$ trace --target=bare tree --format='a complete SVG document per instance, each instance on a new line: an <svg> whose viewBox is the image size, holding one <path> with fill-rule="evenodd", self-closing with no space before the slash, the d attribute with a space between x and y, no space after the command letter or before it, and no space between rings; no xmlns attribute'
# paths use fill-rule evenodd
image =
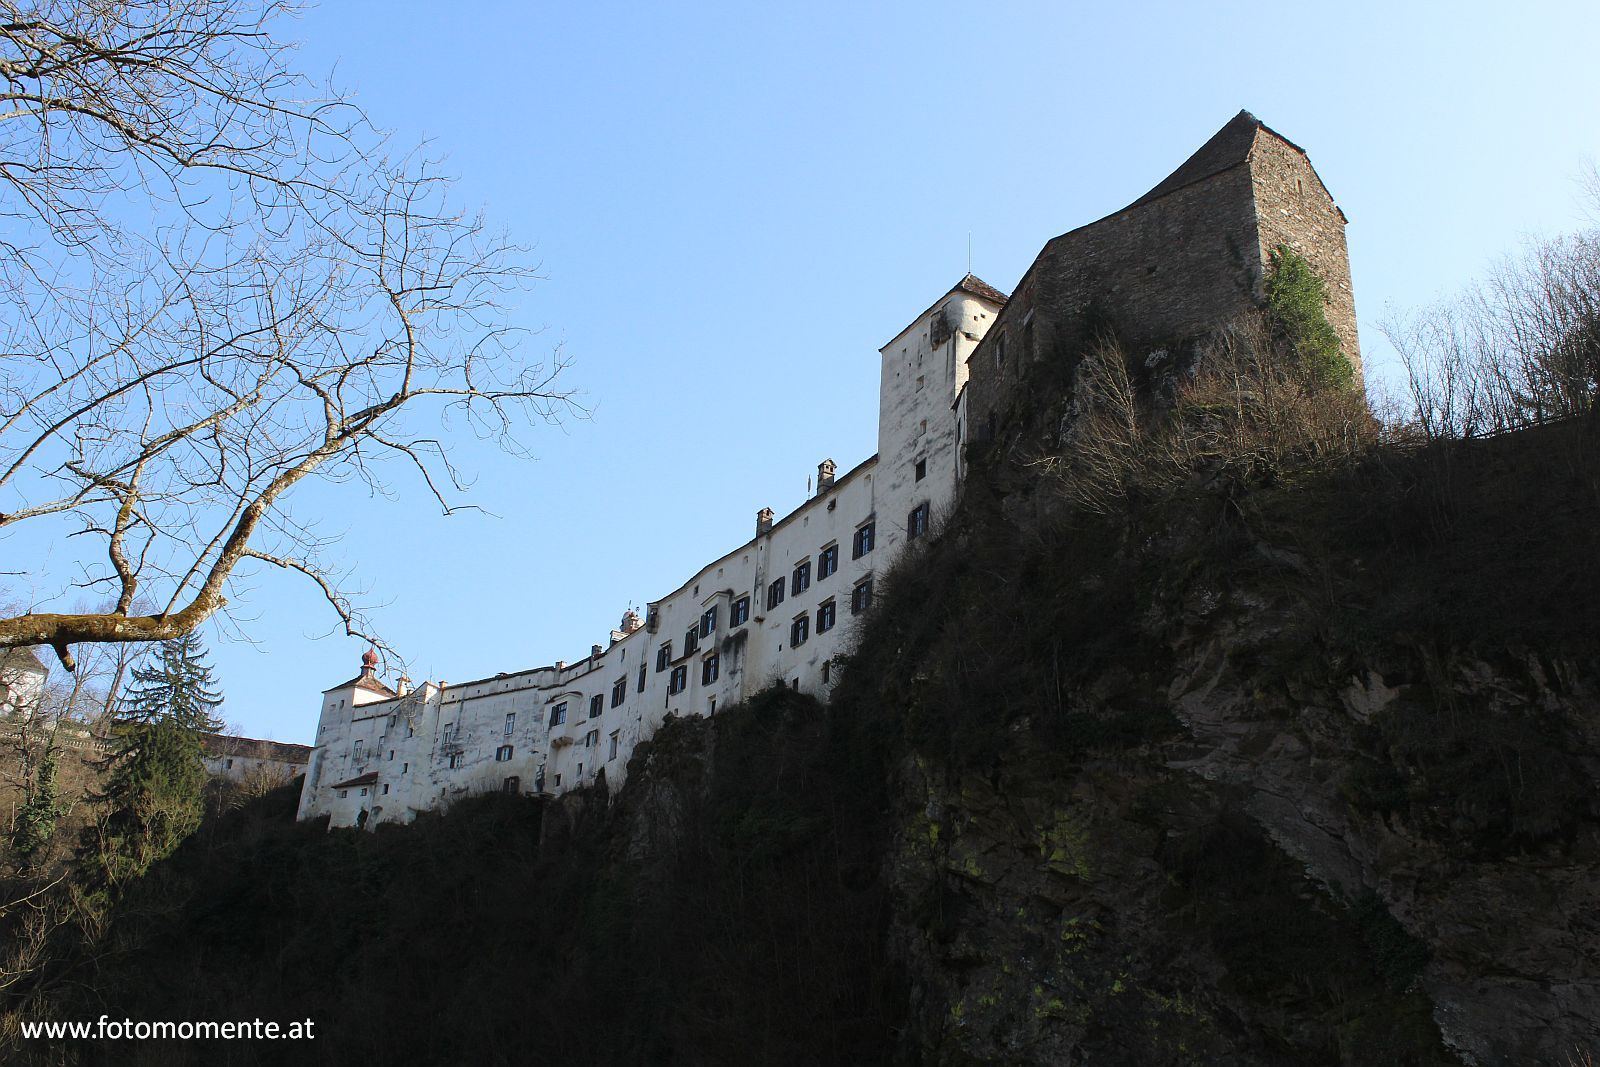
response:
<svg viewBox="0 0 1600 1067"><path fill-rule="evenodd" d="M1591 413L1600 405L1600 229L1553 239L1530 241L1520 252L1501 261L1485 279L1467 288L1459 297L1384 324L1384 330L1402 358L1418 424L1430 438L1470 438Z"/></svg>
<svg viewBox="0 0 1600 1067"><path fill-rule="evenodd" d="M0 532L43 523L70 552L73 584L107 592L116 603L104 612L25 610L0 616L0 648L47 643L70 670L74 643L161 641L190 631L227 604L230 586L252 565L294 571L311 579L352 634L371 635L319 555L315 526L284 507L288 492L308 477L354 479L384 489L396 463L411 468L447 513L461 484L437 429L454 420L516 452L523 429L572 410L556 383L560 358L532 359L505 318L504 298L531 277L522 250L451 207L448 182L417 156L395 156L351 103L293 73L271 25L284 11L272 0L125 0L0 2L0 206L16 233L0 264Z"/></svg>

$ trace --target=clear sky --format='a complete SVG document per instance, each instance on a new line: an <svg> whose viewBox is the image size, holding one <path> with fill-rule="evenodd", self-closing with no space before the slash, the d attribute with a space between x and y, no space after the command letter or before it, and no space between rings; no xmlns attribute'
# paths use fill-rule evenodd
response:
<svg viewBox="0 0 1600 1067"><path fill-rule="evenodd" d="M297 516L321 516L382 632L408 659L411 677L458 681L586 655L630 606L666 594L706 561L749 538L758 508L793 509L823 457L850 468L876 449L877 348L957 281L967 268L1009 290L1047 239L1126 205L1162 178L1243 107L1304 148L1345 213L1363 347L1372 376L1392 381L1394 360L1377 326L1389 308L1412 309L1456 288L1529 233L1561 233L1583 222L1576 177L1600 149L1593 62L1600 3L1179 3L521 3L336 0L281 28L301 42L301 68L334 75L402 143L427 138L461 178L461 195L538 252L544 277L516 310L539 346L561 345L593 418L531 433L535 461L510 460L469 440L455 454L478 478L466 499L490 512L442 518L417 483L401 480L391 501L353 485L304 487L291 501ZM251 735L310 742L321 690L355 674L362 646L330 631L335 620L308 583L266 575L236 602L242 625L207 632L232 723Z"/></svg>

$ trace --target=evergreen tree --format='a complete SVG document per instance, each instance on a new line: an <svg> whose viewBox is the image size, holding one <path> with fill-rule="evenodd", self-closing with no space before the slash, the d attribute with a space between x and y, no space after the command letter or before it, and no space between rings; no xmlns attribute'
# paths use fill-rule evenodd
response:
<svg viewBox="0 0 1600 1067"><path fill-rule="evenodd" d="M125 699L119 716L123 721L149 723L168 719L184 729L215 733L225 725L215 714L223 700L214 680L198 636L192 633L160 644L153 663L133 670L133 684Z"/></svg>
<svg viewBox="0 0 1600 1067"><path fill-rule="evenodd" d="M134 669L131 687L122 699L114 729L115 745L111 771L94 824L86 829L80 852L103 886L114 887L145 872L152 864L170 854L200 823L204 810L204 789L207 780L198 733L219 731L224 723L214 714L223 702L198 637L192 634L162 643L150 664Z"/></svg>
<svg viewBox="0 0 1600 1067"><path fill-rule="evenodd" d="M100 884L113 887L144 873L150 865L170 854L200 824L204 809L203 792L207 778L197 732L180 724L173 716L151 720L125 719L115 725L117 745L112 770L95 822L85 830L81 853Z"/></svg>

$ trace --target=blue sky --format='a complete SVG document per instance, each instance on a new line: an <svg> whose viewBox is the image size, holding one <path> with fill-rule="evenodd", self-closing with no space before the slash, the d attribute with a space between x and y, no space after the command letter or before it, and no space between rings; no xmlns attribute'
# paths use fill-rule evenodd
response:
<svg viewBox="0 0 1600 1067"><path fill-rule="evenodd" d="M360 485L315 485L293 494L295 514L320 517L383 634L408 657L411 676L455 681L585 655L630 606L670 591L703 562L750 537L757 508L794 508L823 457L850 468L875 450L877 347L953 284L967 267L1008 290L1048 238L1122 207L1156 183L1243 106L1305 148L1346 214L1363 347L1374 378L1392 380L1393 358L1376 327L1388 308L1411 309L1459 287L1528 233L1559 233L1581 224L1580 166L1600 154L1600 117L1590 76L1600 5L1455 3L835 4L412 3L339 0L284 25L308 73L330 71L401 144L426 138L461 179L460 196L535 249L543 277L514 310L539 347L561 345L592 418L530 433L535 460L512 460L469 440L454 453L477 478L465 500L488 510L443 519L416 483L399 479L396 499L374 498ZM208 632L230 720L248 734L307 742L314 734L318 691L354 675L362 646L327 634L335 622L312 588L289 577L266 576L234 600L242 623Z"/></svg>

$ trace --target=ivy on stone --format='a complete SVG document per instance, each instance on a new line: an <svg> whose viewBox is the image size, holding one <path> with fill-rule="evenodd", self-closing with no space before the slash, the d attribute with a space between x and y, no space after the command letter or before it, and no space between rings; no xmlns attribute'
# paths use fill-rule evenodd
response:
<svg viewBox="0 0 1600 1067"><path fill-rule="evenodd" d="M1307 260L1286 245L1280 244L1269 253L1269 270L1265 286L1268 315L1274 327L1315 382L1325 388L1347 390L1354 385L1354 367L1343 353L1339 336L1326 317L1327 285L1315 274Z"/></svg>

